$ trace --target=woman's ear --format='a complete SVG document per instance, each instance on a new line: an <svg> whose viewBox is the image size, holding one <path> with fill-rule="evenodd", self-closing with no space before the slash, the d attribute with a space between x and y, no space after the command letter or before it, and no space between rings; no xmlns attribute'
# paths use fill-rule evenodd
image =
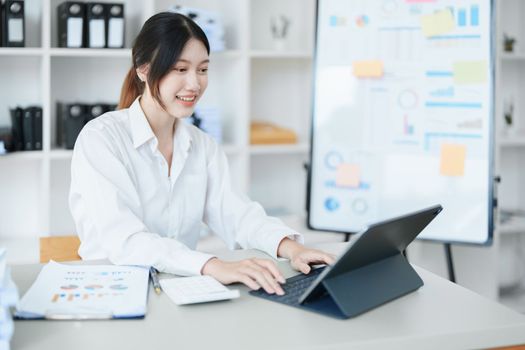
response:
<svg viewBox="0 0 525 350"><path fill-rule="evenodd" d="M142 82L146 82L149 70L149 64L144 64L136 69L136 73L139 78Z"/></svg>

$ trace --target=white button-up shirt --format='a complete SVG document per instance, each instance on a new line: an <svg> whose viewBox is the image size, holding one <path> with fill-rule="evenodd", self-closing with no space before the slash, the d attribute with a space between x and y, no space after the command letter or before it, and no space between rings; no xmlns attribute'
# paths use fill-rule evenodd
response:
<svg viewBox="0 0 525 350"><path fill-rule="evenodd" d="M130 108L107 113L89 122L82 130L76 142L73 154L71 169L70 207L81 243L78 254L84 259L108 259L115 264L123 264L153 266L161 271L182 275L196 275L200 273L204 264L213 256L194 250L198 241L203 223L224 240L231 250L239 247L259 249L275 257L280 241L286 236L302 241L302 236L275 218L268 217L260 205L235 192L231 186L226 156L213 139L192 125L178 120L174 137L172 165L168 177L168 164L158 149L158 142L144 114L137 98Z"/></svg>

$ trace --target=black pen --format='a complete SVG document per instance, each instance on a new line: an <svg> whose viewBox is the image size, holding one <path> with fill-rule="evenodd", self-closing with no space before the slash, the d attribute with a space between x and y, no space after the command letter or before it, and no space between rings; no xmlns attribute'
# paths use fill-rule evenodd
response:
<svg viewBox="0 0 525 350"><path fill-rule="evenodd" d="M150 274L154 289L157 295L158 293L158 296L161 292L161 287L159 282L157 270L153 267L150 267Z"/></svg>

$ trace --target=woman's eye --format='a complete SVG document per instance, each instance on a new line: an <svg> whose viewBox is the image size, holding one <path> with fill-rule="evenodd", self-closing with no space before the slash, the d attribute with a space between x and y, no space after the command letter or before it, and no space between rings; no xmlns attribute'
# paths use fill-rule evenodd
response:
<svg viewBox="0 0 525 350"><path fill-rule="evenodd" d="M206 74L208 72L208 68L203 68L198 71L202 74Z"/></svg>
<svg viewBox="0 0 525 350"><path fill-rule="evenodd" d="M186 68L175 68L174 70L178 72L182 72L181 73L188 71L187 70Z"/></svg>

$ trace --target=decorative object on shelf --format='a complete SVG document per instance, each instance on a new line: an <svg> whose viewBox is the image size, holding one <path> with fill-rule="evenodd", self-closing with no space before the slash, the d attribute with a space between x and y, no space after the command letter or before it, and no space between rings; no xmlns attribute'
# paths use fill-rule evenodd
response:
<svg viewBox="0 0 525 350"><path fill-rule="evenodd" d="M86 3L75 1L67 1L60 4L57 8L58 34L58 41L59 47L78 48L124 48L124 3L106 3L90 2Z"/></svg>
<svg viewBox="0 0 525 350"><path fill-rule="evenodd" d="M514 120L513 116L514 110L514 105L513 98L511 97L504 102L504 115L505 127L504 131L507 135L508 134L512 133L514 129Z"/></svg>
<svg viewBox="0 0 525 350"><path fill-rule="evenodd" d="M271 30L274 46L275 49L281 51L287 49L287 38L291 21L289 18L283 15L280 15L276 18L272 16L271 23Z"/></svg>
<svg viewBox="0 0 525 350"><path fill-rule="evenodd" d="M255 145L256 144L292 144L297 143L297 135L293 130L281 127L269 122L252 121L250 125L250 143Z"/></svg>
<svg viewBox="0 0 525 350"><path fill-rule="evenodd" d="M13 143L12 128L8 127L0 127L0 155L4 155L5 154L9 151L13 149L14 145Z"/></svg>
<svg viewBox="0 0 525 350"><path fill-rule="evenodd" d="M207 133L212 137L219 143L222 143L222 133L221 114L219 109L214 107L196 107L195 111L190 117L185 119L186 121L202 130Z"/></svg>
<svg viewBox="0 0 525 350"><path fill-rule="evenodd" d="M202 9L176 5L170 8L169 11L182 14L190 18L199 25L199 27L203 30L207 37L210 45L210 49L212 52L225 51L224 30L221 18L219 13Z"/></svg>
<svg viewBox="0 0 525 350"><path fill-rule="evenodd" d="M12 142L6 148L6 152L37 150L42 150L42 139L43 135L42 128L42 108L38 106L30 106L25 108L19 107L10 109L11 123L11 134Z"/></svg>
<svg viewBox="0 0 525 350"><path fill-rule="evenodd" d="M514 46L516 42L516 40L515 38L510 36L505 33L504 34L504 51L507 52L514 52Z"/></svg>
<svg viewBox="0 0 525 350"><path fill-rule="evenodd" d="M93 119L105 113L116 109L116 104L100 103L93 104L73 103L65 103L57 102L57 141L57 146L66 148L67 149L73 149L76 139L84 125Z"/></svg>
<svg viewBox="0 0 525 350"><path fill-rule="evenodd" d="M20 0L6 0L1 2L1 19L0 24L2 27L0 31L1 35L1 46L10 47L25 47L25 26L24 1Z"/></svg>

